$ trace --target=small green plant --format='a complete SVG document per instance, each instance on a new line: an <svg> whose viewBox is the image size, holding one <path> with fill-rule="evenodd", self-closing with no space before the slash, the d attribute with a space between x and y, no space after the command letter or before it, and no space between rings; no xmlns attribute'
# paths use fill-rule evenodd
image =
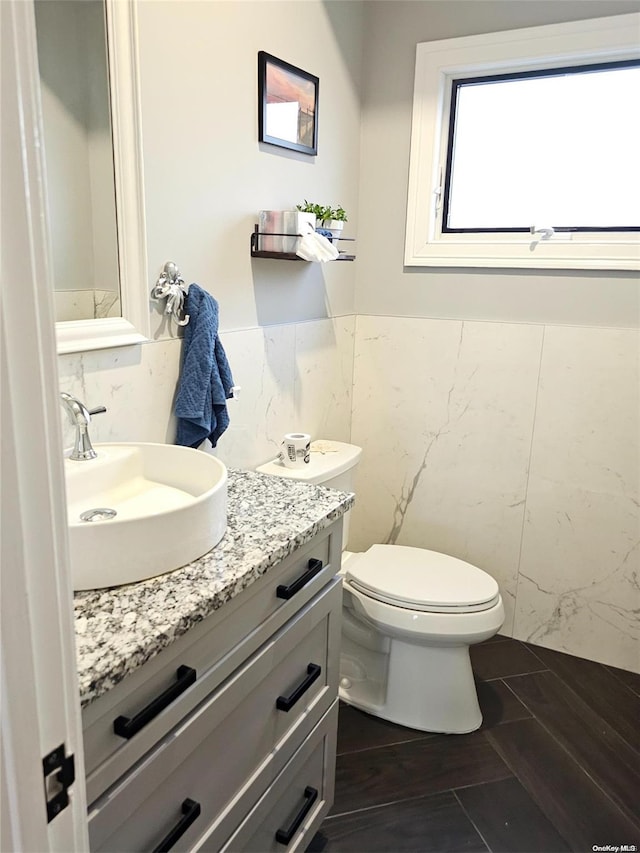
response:
<svg viewBox="0 0 640 853"><path fill-rule="evenodd" d="M347 221L347 216L346 212L342 207L332 208L329 206L324 206L310 202L305 199L303 204L296 205L297 210L307 213L311 213L315 215L318 221L324 222L334 220L345 222Z"/></svg>
<svg viewBox="0 0 640 853"><path fill-rule="evenodd" d="M322 220L327 212L330 212L329 209L317 204L309 202L305 198L304 204L295 206L301 212L314 214L318 220Z"/></svg>
<svg viewBox="0 0 640 853"><path fill-rule="evenodd" d="M345 222L348 221L346 211L340 206L334 209L331 209L329 218L337 221L341 221Z"/></svg>

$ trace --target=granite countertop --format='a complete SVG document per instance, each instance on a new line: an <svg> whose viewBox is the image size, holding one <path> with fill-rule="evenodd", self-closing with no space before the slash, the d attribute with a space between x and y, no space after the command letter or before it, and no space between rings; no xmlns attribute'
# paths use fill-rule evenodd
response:
<svg viewBox="0 0 640 853"><path fill-rule="evenodd" d="M228 524L226 533L218 545L202 557L179 569L146 581L102 590L77 592L74 597L77 664L82 707L88 705L240 592L342 515L353 505L354 495L254 472L229 469L228 490Z"/></svg>

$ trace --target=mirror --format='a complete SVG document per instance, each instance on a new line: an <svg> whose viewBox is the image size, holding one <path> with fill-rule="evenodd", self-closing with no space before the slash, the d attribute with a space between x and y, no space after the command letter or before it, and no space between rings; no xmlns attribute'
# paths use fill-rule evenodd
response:
<svg viewBox="0 0 640 853"><path fill-rule="evenodd" d="M149 323L136 50L135 4L110 0L34 0L39 70L50 234L58 352L74 352L129 344L147 340Z"/></svg>
<svg viewBox="0 0 640 853"><path fill-rule="evenodd" d="M102 0L35 0L35 13L50 227L51 231L55 316L58 321L85 320L121 315L119 287L114 172L110 110L105 8Z"/></svg>

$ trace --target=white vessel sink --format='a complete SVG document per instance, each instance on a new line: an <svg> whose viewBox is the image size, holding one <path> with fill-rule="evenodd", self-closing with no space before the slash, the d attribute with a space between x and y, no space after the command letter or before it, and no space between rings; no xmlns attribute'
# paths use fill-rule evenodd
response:
<svg viewBox="0 0 640 853"><path fill-rule="evenodd" d="M65 470L71 565L74 590L95 589L140 581L181 567L211 550L225 534L227 520L227 469L218 459L203 452L180 446L146 443L106 443L93 445L99 456L94 460L78 462L65 458ZM81 516L88 513L95 520L82 520Z"/></svg>

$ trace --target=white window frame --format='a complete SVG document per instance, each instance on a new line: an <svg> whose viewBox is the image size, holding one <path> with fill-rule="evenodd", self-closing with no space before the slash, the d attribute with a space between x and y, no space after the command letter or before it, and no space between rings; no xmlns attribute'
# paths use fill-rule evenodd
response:
<svg viewBox="0 0 640 853"><path fill-rule="evenodd" d="M442 192L444 188L452 79L458 78L640 58L640 13L623 15L417 44L406 228L405 266L640 270L640 234L636 232L561 232L553 235L513 233L442 233ZM544 229L550 223L531 223Z"/></svg>

